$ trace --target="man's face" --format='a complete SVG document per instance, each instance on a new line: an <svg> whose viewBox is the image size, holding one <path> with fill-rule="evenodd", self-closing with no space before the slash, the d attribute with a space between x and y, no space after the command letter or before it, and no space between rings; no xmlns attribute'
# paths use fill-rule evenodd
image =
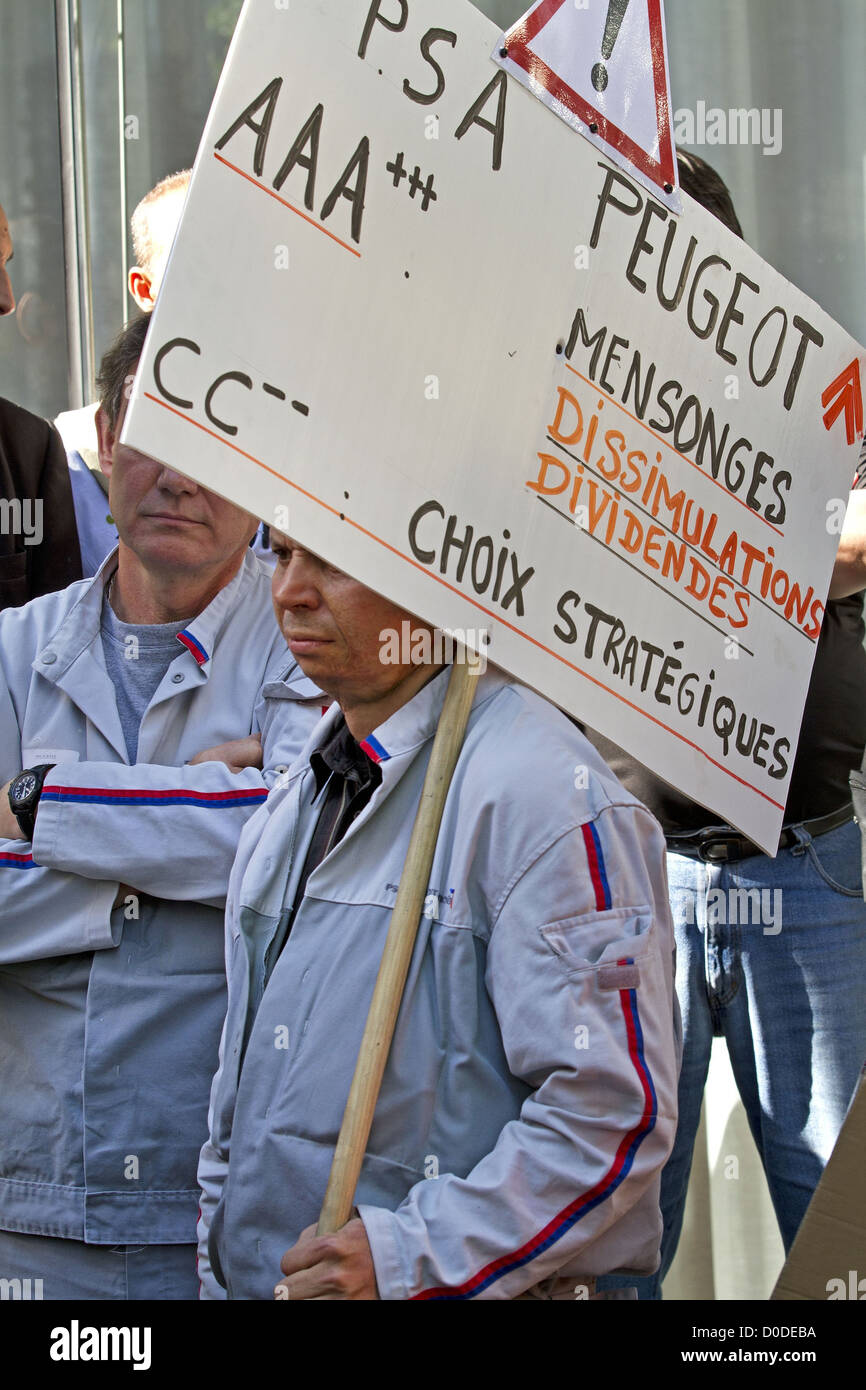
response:
<svg viewBox="0 0 866 1390"><path fill-rule="evenodd" d="M257 521L248 513L146 455L118 442L126 407L126 401L114 429L101 408L96 415L100 465L109 480L109 504L121 541L135 553L147 569L160 568L169 573L194 575L217 571L237 560L256 531Z"/></svg>
<svg viewBox="0 0 866 1390"><path fill-rule="evenodd" d="M289 648L306 675L344 707L359 700L367 703L384 698L419 668L410 664L384 663L380 658L385 630L403 631L401 624L408 621L413 631L432 630L402 609L295 544L289 537L271 530L271 546L277 558L272 584L272 596L277 621Z"/></svg>
<svg viewBox="0 0 866 1390"><path fill-rule="evenodd" d="M12 242L7 219L2 206L0 206L0 316L11 313L15 307L15 300L10 279L6 268L8 263L12 258L13 251Z"/></svg>

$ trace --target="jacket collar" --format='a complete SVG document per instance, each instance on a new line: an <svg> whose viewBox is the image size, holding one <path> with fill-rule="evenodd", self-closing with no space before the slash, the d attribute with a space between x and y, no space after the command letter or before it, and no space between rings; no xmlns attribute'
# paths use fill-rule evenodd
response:
<svg viewBox="0 0 866 1390"><path fill-rule="evenodd" d="M310 756L330 740L343 713L335 700L314 729L290 772L278 781L261 811L262 820L255 822L255 839L244 845L238 859L243 861L239 892L240 908L252 907L257 915L277 920L285 904L293 902L301 870L318 817L305 790L315 792L315 776ZM335 872L332 864L394 788L412 761L412 755L435 735L445 696L451 669L449 665L360 744L369 757L377 755L383 780L356 821L352 823L338 846L310 874L308 889L322 883L324 875ZM477 719L480 709L504 686L514 682L503 672L490 666L479 679L469 723ZM306 802L307 813L299 816L299 810ZM246 876L254 861L256 871Z"/></svg>
<svg viewBox="0 0 866 1390"><path fill-rule="evenodd" d="M118 551L115 546L34 661L33 668L50 681L58 683L82 653L99 635L104 594L117 569ZM210 674L210 659L219 634L232 611L258 578L257 562L251 552L247 552L237 574L215 597L208 606L178 634L179 656L185 651L187 660L206 679Z"/></svg>
<svg viewBox="0 0 866 1390"><path fill-rule="evenodd" d="M100 637L101 617L104 593L117 567L116 548L105 560L90 582L85 584L48 641L39 649L31 668L46 680L62 690L109 741L122 762L128 762L125 742L114 697L114 688L108 675ZM178 643L178 658L190 672L182 686L170 685L162 699L204 684L210 675L210 657L217 639L233 608L253 586L259 576L258 563L248 552L237 574L202 613L189 623L180 636L189 639Z"/></svg>
<svg viewBox="0 0 866 1390"><path fill-rule="evenodd" d="M361 746L374 761L385 764L411 754L435 735L447 691L452 667L448 665L365 739L361 741ZM485 703L504 685L510 683L510 678L498 669L489 666L479 678L470 718L474 720L480 707Z"/></svg>
<svg viewBox="0 0 866 1390"><path fill-rule="evenodd" d="M391 716L360 742L360 746L371 759L382 766L383 780L387 786L405 765L406 756L412 754L435 734L447 690L451 669L449 664ZM295 766L293 776L302 775L310 766L310 755L329 739L342 712L335 701L311 734ZM480 707L505 685L512 683L512 677L491 665L479 678L470 718L474 720Z"/></svg>
<svg viewBox="0 0 866 1390"><path fill-rule="evenodd" d="M105 560L90 582L80 586L81 591L49 639L38 651L32 663L32 669L66 694L112 745L120 761L126 763L128 756L115 700L106 698L113 686L108 676L100 636L103 595L117 567L117 552L116 548Z"/></svg>
<svg viewBox="0 0 866 1390"><path fill-rule="evenodd" d="M86 585L51 636L34 658L32 668L53 683L59 683L70 667L99 634L104 593L117 568L117 547L103 561L98 571Z"/></svg>
<svg viewBox="0 0 866 1390"><path fill-rule="evenodd" d="M216 595L209 605L178 634L178 642L185 648L192 663L197 666L206 678L210 675L212 654L219 635L230 614L253 587L259 575L258 563L251 551L247 550L243 562L234 578Z"/></svg>

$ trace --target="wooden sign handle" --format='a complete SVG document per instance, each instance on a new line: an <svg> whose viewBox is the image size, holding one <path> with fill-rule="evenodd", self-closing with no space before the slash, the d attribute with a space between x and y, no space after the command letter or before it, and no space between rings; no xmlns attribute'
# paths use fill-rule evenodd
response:
<svg viewBox="0 0 866 1390"><path fill-rule="evenodd" d="M477 684L478 665L464 661L454 662L436 733L380 965L317 1228L319 1236L335 1232L349 1219L385 1066L397 1018L427 890L431 866L446 797L462 743Z"/></svg>

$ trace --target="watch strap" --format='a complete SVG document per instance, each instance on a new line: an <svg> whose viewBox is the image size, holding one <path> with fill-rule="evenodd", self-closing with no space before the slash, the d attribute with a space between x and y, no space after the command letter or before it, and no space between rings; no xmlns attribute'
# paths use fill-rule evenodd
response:
<svg viewBox="0 0 866 1390"><path fill-rule="evenodd" d="M52 770L55 764L39 764L27 769L23 769L12 782L9 791L9 802L22 833L28 840L32 841L40 796L48 773ZM19 778L29 773L35 780L35 785L29 794L24 805L18 804L13 798L12 791Z"/></svg>

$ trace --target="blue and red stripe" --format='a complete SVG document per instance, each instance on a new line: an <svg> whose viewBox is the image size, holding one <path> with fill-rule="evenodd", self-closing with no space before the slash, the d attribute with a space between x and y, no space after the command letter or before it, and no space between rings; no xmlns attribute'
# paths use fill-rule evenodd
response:
<svg viewBox="0 0 866 1390"><path fill-rule="evenodd" d="M377 764L390 758L390 755L381 743L372 734L360 741L360 748Z"/></svg>
<svg viewBox="0 0 866 1390"><path fill-rule="evenodd" d="M591 878L595 892L596 908L600 910L610 909L612 902L600 840L595 825L590 821L581 827L588 859Z"/></svg>
<svg viewBox="0 0 866 1390"><path fill-rule="evenodd" d="M644 1045L635 989L619 990L625 1023L629 1054L639 1078L644 1096L644 1110L637 1124L625 1135L607 1172L598 1182L558 1213L534 1236L517 1250L502 1256L484 1267L470 1279L458 1286L426 1289L414 1296L411 1301L446 1300L465 1300L475 1297L499 1279L532 1260L559 1240L581 1219L611 1196L628 1174L640 1145L655 1126L657 1115L657 1096L644 1055ZM630 958L617 961L621 965L633 964Z"/></svg>
<svg viewBox="0 0 866 1390"><path fill-rule="evenodd" d="M0 853L0 867L20 869L23 870L34 869L39 866L33 862L32 853L24 854L17 854L9 852Z"/></svg>
<svg viewBox="0 0 866 1390"><path fill-rule="evenodd" d="M226 808L261 804L267 799L267 788L248 788L218 792L201 792L179 789L158 790L154 789L137 789L131 790L52 786L44 786L40 801L47 801L92 804L149 806L179 805Z"/></svg>
<svg viewBox="0 0 866 1390"><path fill-rule="evenodd" d="M194 636L188 630L184 630L177 634L177 640L183 644L191 653L200 666L204 664L209 660L209 656L207 652Z"/></svg>

